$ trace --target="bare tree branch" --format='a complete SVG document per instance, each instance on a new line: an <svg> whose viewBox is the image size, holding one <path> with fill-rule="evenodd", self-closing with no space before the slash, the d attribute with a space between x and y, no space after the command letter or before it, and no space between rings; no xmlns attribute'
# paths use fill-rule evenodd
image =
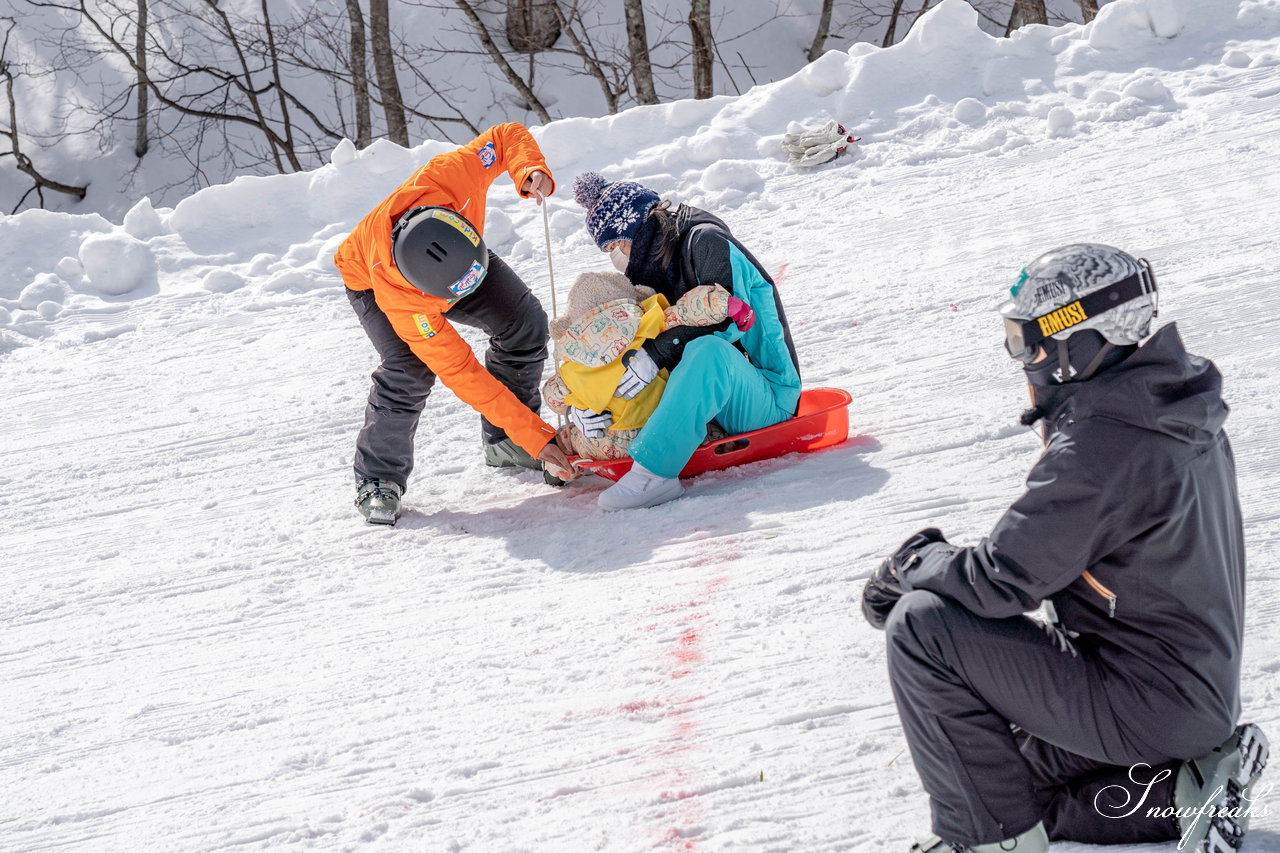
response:
<svg viewBox="0 0 1280 853"><path fill-rule="evenodd" d="M568 36L577 54L582 60L589 74L597 80L603 92L609 113L615 115L618 111L618 93L614 90L605 74L602 66L597 57L588 51L587 47L574 30L571 22L557 4L553 6L556 18L560 25L561 31Z"/></svg>
<svg viewBox="0 0 1280 853"><path fill-rule="evenodd" d="M14 88L15 77L6 56L10 35L17 24L12 18L2 18L7 24L3 43L0 47L0 78L4 83L8 109L8 129L0 129L0 135L9 138L11 151L0 153L0 156L14 156L18 169L34 181L34 186L26 191L10 213L16 213L32 192L36 193L42 208L44 204L43 189L47 188L82 200L86 194L87 187L68 185L47 177L40 172L28 156L21 150L18 130L19 126Z"/></svg>
<svg viewBox="0 0 1280 853"><path fill-rule="evenodd" d="M295 169L301 169L301 164L297 161L293 127L289 117L288 105L290 98L283 86L281 78L279 55L276 45L274 30L271 21L267 0L261 0L261 8L273 85L276 91L284 133L285 150L290 153L291 163Z"/></svg>

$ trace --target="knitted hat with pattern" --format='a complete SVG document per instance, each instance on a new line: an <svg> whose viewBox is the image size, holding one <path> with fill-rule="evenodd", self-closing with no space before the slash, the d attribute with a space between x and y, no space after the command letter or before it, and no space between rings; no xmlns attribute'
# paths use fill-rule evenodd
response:
<svg viewBox="0 0 1280 853"><path fill-rule="evenodd" d="M597 172L588 172L577 176L573 188L575 200L587 210L587 228L600 249L604 250L609 244L621 240L633 240L648 213L660 200L658 193L636 182L624 181L610 183Z"/></svg>
<svg viewBox="0 0 1280 853"><path fill-rule="evenodd" d="M573 324L579 321L591 310L605 303L621 299L640 301L654 295L654 291L647 287L633 286L623 274L612 272L584 272L578 276L568 295L565 314L550 322L551 337L559 337Z"/></svg>

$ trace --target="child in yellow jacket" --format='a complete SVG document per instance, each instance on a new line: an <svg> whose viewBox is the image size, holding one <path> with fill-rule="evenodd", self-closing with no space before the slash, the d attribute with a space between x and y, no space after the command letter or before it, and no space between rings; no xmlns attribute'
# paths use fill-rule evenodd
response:
<svg viewBox="0 0 1280 853"><path fill-rule="evenodd" d="M625 459L627 446L655 410L665 385L668 371L664 370L631 400L615 396L625 365L625 356L668 328L678 326L709 326L732 321L746 329L754 319L749 308L718 285L703 285L690 290L674 306L650 288L632 285L624 275L611 272L588 272L580 275L569 292L566 314L551 321L550 332L556 346L557 371L543 386L543 399L553 411L568 418L569 423L559 431L560 444L576 456L593 459Z"/></svg>

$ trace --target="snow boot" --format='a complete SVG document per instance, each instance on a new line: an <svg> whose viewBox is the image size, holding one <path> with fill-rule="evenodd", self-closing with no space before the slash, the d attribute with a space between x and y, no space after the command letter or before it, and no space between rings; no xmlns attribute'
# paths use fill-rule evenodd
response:
<svg viewBox="0 0 1280 853"><path fill-rule="evenodd" d="M951 844L942 840L936 836L932 836L912 846L911 853L1002 853L1006 851L1018 851L1018 853L1046 853L1049 848L1049 839L1042 823L1038 823L1030 829L1014 838L1001 841L968 846Z"/></svg>
<svg viewBox="0 0 1280 853"><path fill-rule="evenodd" d="M394 525L400 514L401 487L394 482L368 477L360 482L357 489L356 506L369 523L378 524Z"/></svg>
<svg viewBox="0 0 1280 853"><path fill-rule="evenodd" d="M484 446L485 461L488 466L499 468L517 467L535 470L542 470L542 463L532 457L524 450L517 445L507 436L500 440L492 443L486 442Z"/></svg>
<svg viewBox="0 0 1280 853"><path fill-rule="evenodd" d="M602 492L598 498L598 504L603 511L611 511L652 507L680 497L684 490L678 478L661 477L650 472L638 463L634 463L629 471L611 486Z"/></svg>
<svg viewBox="0 0 1280 853"><path fill-rule="evenodd" d="M1267 738L1255 724L1238 726L1231 736L1206 756L1183 763L1178 772L1174 790L1174 803L1182 839L1181 849L1198 853L1234 853L1240 846L1248 825L1253 805L1250 795L1266 764L1269 748Z"/></svg>

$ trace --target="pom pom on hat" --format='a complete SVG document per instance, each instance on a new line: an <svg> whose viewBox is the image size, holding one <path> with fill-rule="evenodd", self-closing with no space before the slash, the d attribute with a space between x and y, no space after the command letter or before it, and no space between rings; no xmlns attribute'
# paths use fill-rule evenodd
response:
<svg viewBox="0 0 1280 853"><path fill-rule="evenodd" d="M576 203L590 211L598 204L601 195L608 184L605 178L597 172L586 172L576 178L573 185L573 193Z"/></svg>
<svg viewBox="0 0 1280 853"><path fill-rule="evenodd" d="M586 172L575 178L573 189L575 200L587 210L587 228L601 250L620 240L632 241L650 210L660 201L660 197L651 189L633 181L608 182L598 172Z"/></svg>

